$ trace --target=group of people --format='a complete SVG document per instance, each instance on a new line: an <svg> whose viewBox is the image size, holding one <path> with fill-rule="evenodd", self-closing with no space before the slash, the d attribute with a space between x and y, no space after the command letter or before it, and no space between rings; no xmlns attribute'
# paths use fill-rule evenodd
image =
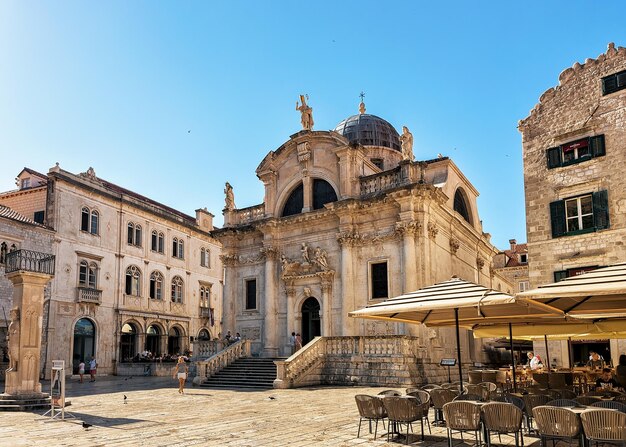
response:
<svg viewBox="0 0 626 447"><path fill-rule="evenodd" d="M241 336L239 332L236 332L235 336L232 336L231 331L228 331L224 338L225 341L229 344L231 344L241 340Z"/></svg>
<svg viewBox="0 0 626 447"><path fill-rule="evenodd" d="M91 359L89 360L89 364L90 382L96 382L97 362L94 356L91 356ZM81 360L78 366L79 380L80 383L83 383L84 379L85 369L86 366L84 360Z"/></svg>

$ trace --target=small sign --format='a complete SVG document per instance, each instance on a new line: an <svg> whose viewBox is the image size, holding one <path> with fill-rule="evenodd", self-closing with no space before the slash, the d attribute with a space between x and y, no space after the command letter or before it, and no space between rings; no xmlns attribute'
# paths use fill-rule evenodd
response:
<svg viewBox="0 0 626 447"><path fill-rule="evenodd" d="M456 359L454 358L442 358L440 362L440 366L455 366L456 364Z"/></svg>

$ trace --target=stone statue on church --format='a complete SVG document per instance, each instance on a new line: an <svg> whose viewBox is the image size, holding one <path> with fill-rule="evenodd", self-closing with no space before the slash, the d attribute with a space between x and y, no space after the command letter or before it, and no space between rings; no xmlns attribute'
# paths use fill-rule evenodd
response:
<svg viewBox="0 0 626 447"><path fill-rule="evenodd" d="M17 361L19 353L20 345L19 339L20 335L19 308L13 308L10 312L10 323L8 327L8 332L7 336L8 342L9 368L5 371L17 371Z"/></svg>
<svg viewBox="0 0 626 447"><path fill-rule="evenodd" d="M403 126L402 130L402 134L400 136L401 145L403 161L404 160L414 161L413 148L413 136L407 127Z"/></svg>
<svg viewBox="0 0 626 447"><path fill-rule="evenodd" d="M319 266L322 271L326 271L329 270L326 252L319 247L317 247L314 252L314 262Z"/></svg>
<svg viewBox="0 0 626 447"><path fill-rule="evenodd" d="M309 263L310 263L310 255L309 248L307 244L303 242L302 244L301 251L304 262Z"/></svg>
<svg viewBox="0 0 626 447"><path fill-rule="evenodd" d="M300 99L301 105L297 100L296 105L296 110L300 111L301 117L302 128L306 130L311 130L314 124L312 112L312 108L306 102L305 95L300 95Z"/></svg>
<svg viewBox="0 0 626 447"><path fill-rule="evenodd" d="M232 186L227 182L226 181L224 190L225 196L225 209L228 210L234 210L235 208L234 194Z"/></svg>

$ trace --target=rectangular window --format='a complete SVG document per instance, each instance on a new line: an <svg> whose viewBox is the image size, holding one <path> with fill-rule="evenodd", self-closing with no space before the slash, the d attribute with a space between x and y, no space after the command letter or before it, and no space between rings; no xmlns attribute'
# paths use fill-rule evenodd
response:
<svg viewBox="0 0 626 447"><path fill-rule="evenodd" d="M558 282L566 278L567 278L584 274L586 272L594 270L601 267L596 265L594 266L578 267L560 271L554 271L554 282Z"/></svg>
<svg viewBox="0 0 626 447"><path fill-rule="evenodd" d="M559 146L547 149L546 153L548 169L552 169L577 163L597 157L606 155L604 135L597 135L599 136L588 137L563 144Z"/></svg>
<svg viewBox="0 0 626 447"><path fill-rule="evenodd" d="M585 233L609 228L608 192L605 190L589 194L557 201L550 203L550 208L552 232L552 237L558 237Z"/></svg>
<svg viewBox="0 0 626 447"><path fill-rule="evenodd" d="M158 241L157 233L155 232L153 232L151 236L151 250L153 251L157 251L158 249L158 244L157 239Z"/></svg>
<svg viewBox="0 0 626 447"><path fill-rule="evenodd" d="M523 263L527 263L528 261L528 259L527 254L521 254L520 257L520 262Z"/></svg>
<svg viewBox="0 0 626 447"><path fill-rule="evenodd" d="M89 231L90 227L89 225L90 217L90 212L87 208L83 208L81 214L81 230L84 231Z"/></svg>
<svg viewBox="0 0 626 447"><path fill-rule="evenodd" d="M529 289L529 281L523 281L519 282L519 292L523 292Z"/></svg>
<svg viewBox="0 0 626 447"><path fill-rule="evenodd" d="M38 223L43 224L44 224L45 211L35 211L34 214L33 220Z"/></svg>
<svg viewBox="0 0 626 447"><path fill-rule="evenodd" d="M256 279L245 280L245 310L253 310L257 308L256 297Z"/></svg>
<svg viewBox="0 0 626 447"><path fill-rule="evenodd" d="M384 262L372 263L370 266L371 290L371 299L387 298L389 296L388 291L388 283L387 262L385 260Z"/></svg>
<svg viewBox="0 0 626 447"><path fill-rule="evenodd" d="M602 91L603 95L607 95L626 88L626 70L602 78Z"/></svg>
<svg viewBox="0 0 626 447"><path fill-rule="evenodd" d="M158 237L158 252L160 253L164 253L164 236L161 232Z"/></svg>

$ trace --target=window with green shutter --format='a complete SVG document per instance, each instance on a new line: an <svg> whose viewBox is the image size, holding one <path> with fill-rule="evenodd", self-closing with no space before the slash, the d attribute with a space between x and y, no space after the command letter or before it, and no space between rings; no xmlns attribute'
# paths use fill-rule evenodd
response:
<svg viewBox="0 0 626 447"><path fill-rule="evenodd" d="M620 90L626 89L626 70L602 78L602 91L603 95L607 95L616 92Z"/></svg>
<svg viewBox="0 0 626 447"><path fill-rule="evenodd" d="M580 234L609 228L608 192L605 189L591 194L587 194L557 201L550 203L550 208L552 235L553 238L564 236Z"/></svg>
<svg viewBox="0 0 626 447"><path fill-rule="evenodd" d="M547 168L552 169L578 163L597 157L605 156L605 144L604 135L597 135L599 136L588 137L566 143L556 147L550 148L546 150Z"/></svg>

